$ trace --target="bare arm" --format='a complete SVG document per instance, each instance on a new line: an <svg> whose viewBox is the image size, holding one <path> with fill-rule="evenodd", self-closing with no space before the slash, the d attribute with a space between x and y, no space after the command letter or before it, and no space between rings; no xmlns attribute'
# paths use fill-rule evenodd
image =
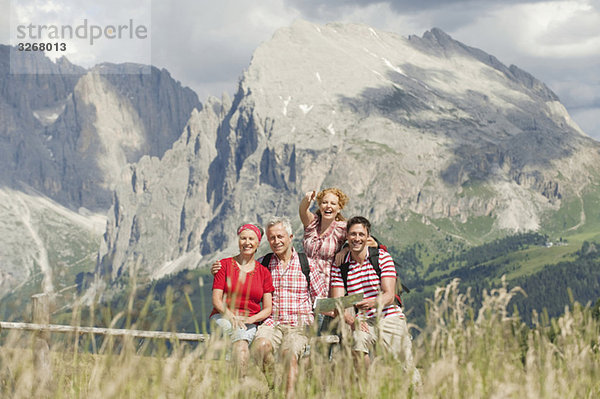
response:
<svg viewBox="0 0 600 399"><path fill-rule="evenodd" d="M224 314L226 309L224 305L223 300L224 291L220 289L213 289L212 294L212 302L213 306L219 313Z"/></svg>
<svg viewBox="0 0 600 399"><path fill-rule="evenodd" d="M359 302L355 305L358 309L365 310L369 310L377 307L380 305L382 308L386 306L391 305L394 301L395 296L394 293L396 279L392 277L382 277L381 282L382 292L378 295L374 297L366 298Z"/></svg>
<svg viewBox="0 0 600 399"><path fill-rule="evenodd" d="M309 210L311 202L315 199L316 195L316 191L307 192L301 201L299 207L299 215L305 229L314 219L314 214Z"/></svg>
<svg viewBox="0 0 600 399"><path fill-rule="evenodd" d="M396 279L395 277L384 277L381 279L382 291L378 296L380 298L382 307L388 306L393 304L395 299L395 295Z"/></svg>
<svg viewBox="0 0 600 399"><path fill-rule="evenodd" d="M262 308L259 312L254 315L247 318L245 322L250 324L251 323L253 324L262 321L271 315L272 311L272 293L264 293L262 299Z"/></svg>
<svg viewBox="0 0 600 399"><path fill-rule="evenodd" d="M219 289L213 289L212 296L213 307L227 319L231 322L233 328L245 328L244 322L245 324L244 318L237 315L233 312L224 304L223 299L223 290Z"/></svg>
<svg viewBox="0 0 600 399"><path fill-rule="evenodd" d="M331 291L331 296L332 298L336 298L343 297L345 293L345 291L344 287L338 286L332 286Z"/></svg>
<svg viewBox="0 0 600 399"><path fill-rule="evenodd" d="M337 254L336 252L334 263L337 266L341 266L344 262L344 260L349 251L349 248L347 247L342 247L342 248Z"/></svg>

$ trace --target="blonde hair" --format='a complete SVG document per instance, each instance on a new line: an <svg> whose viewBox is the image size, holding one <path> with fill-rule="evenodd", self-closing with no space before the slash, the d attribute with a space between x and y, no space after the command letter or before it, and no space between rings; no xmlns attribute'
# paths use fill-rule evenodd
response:
<svg viewBox="0 0 600 399"><path fill-rule="evenodd" d="M336 216L336 220L342 221L346 220L341 213L341 211L345 206L349 200L349 198L343 191L338 188L327 188L322 190L317 194L316 199L318 205L320 205L324 196L327 194L332 194L338 197L338 204L340 208L340 212ZM321 217L319 208L316 212L317 215Z"/></svg>

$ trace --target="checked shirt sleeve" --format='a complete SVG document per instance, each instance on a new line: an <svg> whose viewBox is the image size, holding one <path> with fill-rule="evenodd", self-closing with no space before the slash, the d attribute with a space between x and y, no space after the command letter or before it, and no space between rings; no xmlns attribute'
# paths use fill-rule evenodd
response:
<svg viewBox="0 0 600 399"><path fill-rule="evenodd" d="M309 286L311 296L313 299L319 297L328 297L328 289L322 274L317 271L317 267L311 262L310 267L310 288Z"/></svg>

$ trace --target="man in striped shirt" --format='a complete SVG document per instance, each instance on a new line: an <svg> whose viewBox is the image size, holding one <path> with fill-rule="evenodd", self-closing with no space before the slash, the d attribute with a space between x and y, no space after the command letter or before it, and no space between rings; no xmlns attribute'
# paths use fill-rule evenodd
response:
<svg viewBox="0 0 600 399"><path fill-rule="evenodd" d="M347 239L350 250L346 260L349 264L347 279L347 290L349 295L360 293L364 295L363 299L355 305L356 315L351 308L345 310L343 317L346 323L350 325L353 331L353 351L357 367L369 368L370 360L369 353L374 344L378 341L386 351L391 352L395 358L403 357L407 368L412 368L411 342L402 308L394 304L395 294L396 273L393 260L388 252L379 248L379 265L381 272L381 280L369 260L367 242L370 236L370 223L366 218L358 216L350 219L347 224ZM341 297L345 295L345 287L341 272L340 266L334 265L331 272L332 297Z"/></svg>

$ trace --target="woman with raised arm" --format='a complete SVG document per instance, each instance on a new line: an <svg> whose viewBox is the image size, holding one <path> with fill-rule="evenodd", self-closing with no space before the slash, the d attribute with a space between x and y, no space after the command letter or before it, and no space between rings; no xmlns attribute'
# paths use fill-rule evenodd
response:
<svg viewBox="0 0 600 399"><path fill-rule="evenodd" d="M336 253L341 249L346 239L346 221L340 212L348 202L348 196L337 188L326 188L317 194L316 191L307 192L301 202L299 208L299 215L304 227L303 247L306 255L316 263L329 289L330 283L331 266L334 261ZM311 203L316 199L318 208L314 214L309 210Z"/></svg>
<svg viewBox="0 0 600 399"><path fill-rule="evenodd" d="M245 376L249 357L249 346L256 334L257 324L272 314L272 294L274 290L271 274L268 269L255 260L255 255L261 240L263 233L262 229L252 224L244 224L238 228L237 233L240 253L233 257L219 260L221 266L214 276L212 296L213 309L210 319L225 333L229 335L233 344L232 354L241 376Z"/></svg>

